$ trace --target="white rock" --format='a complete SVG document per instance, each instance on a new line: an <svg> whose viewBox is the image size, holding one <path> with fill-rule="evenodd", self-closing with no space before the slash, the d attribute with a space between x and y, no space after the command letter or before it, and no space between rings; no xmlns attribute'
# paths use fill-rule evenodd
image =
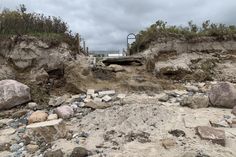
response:
<svg viewBox="0 0 236 157"><path fill-rule="evenodd" d="M95 94L95 90L93 89L88 89L87 91L87 95L94 95Z"/></svg>
<svg viewBox="0 0 236 157"><path fill-rule="evenodd" d="M27 102L31 100L30 89L29 87L25 85L14 80L3 80L1 81L0 82L0 110L3 109L9 109L16 106L20 105Z"/></svg>
<svg viewBox="0 0 236 157"><path fill-rule="evenodd" d="M110 95L114 95L116 92L113 90L110 90L106 91L102 91L98 92L99 96Z"/></svg>
<svg viewBox="0 0 236 157"><path fill-rule="evenodd" d="M48 117L48 119L49 121L58 119L58 115L56 114L50 114Z"/></svg>
<svg viewBox="0 0 236 157"><path fill-rule="evenodd" d="M199 90L199 88L195 86L185 86L187 91L192 92L198 92Z"/></svg>
<svg viewBox="0 0 236 157"><path fill-rule="evenodd" d="M92 101L97 102L102 102L102 99L100 98L96 98L98 97L94 98L94 100Z"/></svg>
<svg viewBox="0 0 236 157"><path fill-rule="evenodd" d="M37 109L37 105L38 107L37 103L33 102L29 102L31 103L28 103L28 108L34 110L32 109Z"/></svg>
<svg viewBox="0 0 236 157"><path fill-rule="evenodd" d="M90 98L85 98L84 101L86 103L91 102L93 100Z"/></svg>
<svg viewBox="0 0 236 157"><path fill-rule="evenodd" d="M126 94L119 94L118 93L117 98L122 99L124 99L126 96Z"/></svg>
<svg viewBox="0 0 236 157"><path fill-rule="evenodd" d="M112 100L113 99L109 96L107 95L103 97L102 100L106 102L108 102Z"/></svg>

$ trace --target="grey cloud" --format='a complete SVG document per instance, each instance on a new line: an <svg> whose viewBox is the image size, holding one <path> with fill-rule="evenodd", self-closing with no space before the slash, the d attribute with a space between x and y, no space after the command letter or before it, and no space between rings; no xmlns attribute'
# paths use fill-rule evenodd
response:
<svg viewBox="0 0 236 157"><path fill-rule="evenodd" d="M188 21L192 20L196 23L200 24L203 21L209 19L214 22L220 22L230 24L236 24L235 14L236 2L235 0L179 0L69 0L42 0L38 1L34 0L0 0L0 9L7 8L15 8L20 4L26 4L28 10L54 16L59 16L68 23L70 27L74 32L78 32L85 38L90 49L121 49L126 47L126 37L128 33L132 32L136 33L142 29L146 28L151 24L160 19L166 21L170 24L179 25L186 25Z"/></svg>

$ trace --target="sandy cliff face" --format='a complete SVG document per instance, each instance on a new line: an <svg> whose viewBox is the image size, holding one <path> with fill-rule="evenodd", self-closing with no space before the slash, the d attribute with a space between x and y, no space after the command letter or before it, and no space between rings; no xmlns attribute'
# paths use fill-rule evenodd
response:
<svg viewBox="0 0 236 157"><path fill-rule="evenodd" d="M234 61L236 56L236 41L232 40L224 41L217 41L212 38L205 38L205 39L194 41L188 42L190 41L173 40L165 42L157 43L142 53L147 59L147 69L152 72L158 77L170 78L174 79L193 80L201 81L210 80L215 80L228 81L235 82L235 65Z"/></svg>
<svg viewBox="0 0 236 157"><path fill-rule="evenodd" d="M32 89L32 96L35 101L45 101L49 91L59 87L59 88L65 86L64 71L65 67L67 63L76 59L76 54L70 50L69 44L63 43L57 44L57 45L40 40L38 38L29 36L13 36L12 38L6 39L0 41L0 80L9 79L14 79L26 84Z"/></svg>

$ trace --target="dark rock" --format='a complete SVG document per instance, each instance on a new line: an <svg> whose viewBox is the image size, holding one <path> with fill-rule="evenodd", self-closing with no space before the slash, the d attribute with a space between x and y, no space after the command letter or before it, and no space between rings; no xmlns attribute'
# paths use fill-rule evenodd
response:
<svg viewBox="0 0 236 157"><path fill-rule="evenodd" d="M172 130L168 132L170 134L176 137L185 137L186 135L184 131L177 129L173 130Z"/></svg>
<svg viewBox="0 0 236 157"><path fill-rule="evenodd" d="M129 134L125 136L126 142L131 142L136 140L141 143L147 143L152 141L148 138L150 138L150 134L145 132L136 133L132 132L129 133Z"/></svg>
<svg viewBox="0 0 236 157"><path fill-rule="evenodd" d="M201 138L205 140L209 140L213 142L214 143L224 146L225 146L225 141L226 137L225 135L225 131L212 128L213 127L204 126L200 126L198 127L197 128L197 132Z"/></svg>
<svg viewBox="0 0 236 157"><path fill-rule="evenodd" d="M86 149L82 147L77 147L75 148L74 148L70 156L71 157L85 157L89 156L90 152Z"/></svg>
<svg viewBox="0 0 236 157"><path fill-rule="evenodd" d="M51 151L47 151L44 155L44 157L63 157L64 155L64 153L59 149L60 150Z"/></svg>

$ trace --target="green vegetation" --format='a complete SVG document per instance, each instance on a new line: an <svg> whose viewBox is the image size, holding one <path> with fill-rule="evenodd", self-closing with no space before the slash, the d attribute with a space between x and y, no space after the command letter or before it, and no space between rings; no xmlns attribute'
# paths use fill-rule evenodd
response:
<svg viewBox="0 0 236 157"><path fill-rule="evenodd" d="M77 51L78 45L77 39L78 37L77 35L73 35L71 31L68 28L67 24L60 19L60 18L48 16L48 17L43 15L43 14L32 13L28 13L27 14L25 5L20 5L19 9L15 10L4 9L0 14L0 37L4 39L9 37L13 35L28 35L35 36L47 42L49 42L53 45L58 44L62 42L64 42L68 43L71 47L73 51Z"/></svg>
<svg viewBox="0 0 236 157"><path fill-rule="evenodd" d="M163 39L169 39L171 38L178 39L176 38L185 40L190 41L199 37L215 37L217 41L218 40L235 39L236 30L236 26L233 25L217 24L212 23L208 20L204 22L203 22L202 26L199 26L193 23L192 21L188 22L188 26L186 27L178 26L180 27L174 26L168 26L166 22L160 20L145 30L140 32L137 36L137 40L132 45L131 50L131 54L137 52L137 50L141 51L147 49L150 45L152 42L159 41Z"/></svg>

